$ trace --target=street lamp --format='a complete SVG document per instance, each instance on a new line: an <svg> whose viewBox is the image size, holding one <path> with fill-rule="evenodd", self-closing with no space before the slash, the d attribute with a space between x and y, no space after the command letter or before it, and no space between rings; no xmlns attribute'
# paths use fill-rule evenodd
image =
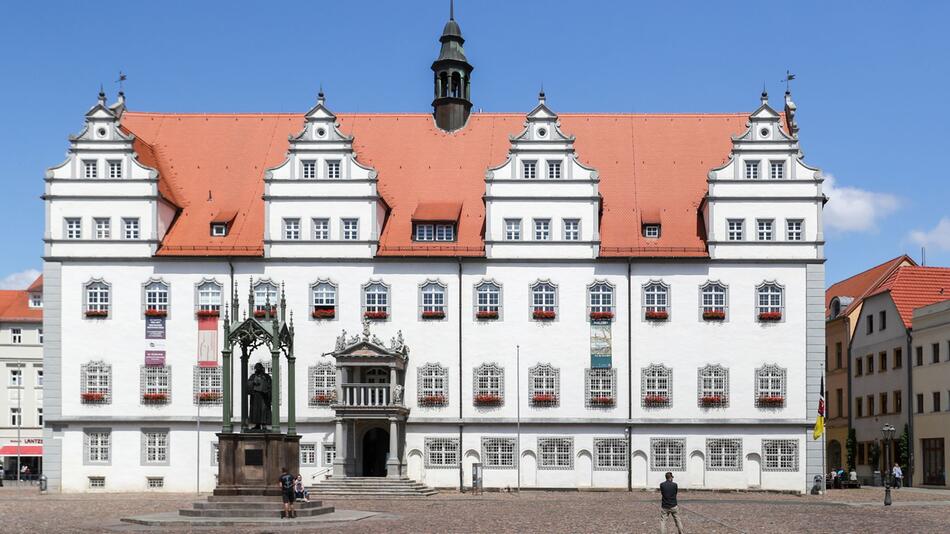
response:
<svg viewBox="0 0 950 534"><path fill-rule="evenodd" d="M894 426L886 423L881 430L884 443L885 468L884 476L885 490L884 505L889 507L892 503L891 492L891 482L889 477L890 469L889 470L890 462L888 450L893 448L889 447L895 435L896 430Z"/></svg>

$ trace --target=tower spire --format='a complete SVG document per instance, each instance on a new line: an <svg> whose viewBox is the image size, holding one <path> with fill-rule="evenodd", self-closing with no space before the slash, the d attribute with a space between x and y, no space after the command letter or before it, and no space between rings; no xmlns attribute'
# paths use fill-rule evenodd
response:
<svg viewBox="0 0 950 534"><path fill-rule="evenodd" d="M450 20L454 20L454 0L450 0Z"/></svg>
<svg viewBox="0 0 950 534"><path fill-rule="evenodd" d="M450 0L450 17L444 26L440 41L441 45L440 54L431 67L434 73L434 88L433 113L437 126L442 129L451 132L462 128L466 123L472 107L470 91L470 78L473 67L467 60L463 47L464 41L459 25L454 18L454 0Z"/></svg>

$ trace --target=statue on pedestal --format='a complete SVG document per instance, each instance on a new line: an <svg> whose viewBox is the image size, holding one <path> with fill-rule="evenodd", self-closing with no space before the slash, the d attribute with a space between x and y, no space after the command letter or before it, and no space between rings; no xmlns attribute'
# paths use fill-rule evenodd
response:
<svg viewBox="0 0 950 534"><path fill-rule="evenodd" d="M271 376L266 373L262 364L259 361L255 366L255 371L253 375L249 377L246 385L246 389L249 397L249 411L247 421L251 431L267 431L271 424L271 391L272 383Z"/></svg>

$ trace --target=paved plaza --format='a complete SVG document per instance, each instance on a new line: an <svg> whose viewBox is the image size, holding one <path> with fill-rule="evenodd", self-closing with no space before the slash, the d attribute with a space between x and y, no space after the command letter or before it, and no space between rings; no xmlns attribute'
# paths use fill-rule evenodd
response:
<svg viewBox="0 0 950 534"><path fill-rule="evenodd" d="M324 499L338 509L378 512L370 517L347 523L325 523L319 527L293 528L291 520L264 528L183 530L140 526L120 522L121 517L176 511L198 499L192 494L116 494L38 495L35 487L28 490L0 488L0 532L211 532L300 532L305 531L415 533L438 532L657 532L658 498L657 492L525 492L521 494L489 493L478 496L445 492L430 498L398 499ZM882 507L883 489L834 490L827 496L802 496L756 493L680 492L680 506L688 533L767 532L905 532L950 532L950 491L906 489L894 491L894 506Z"/></svg>

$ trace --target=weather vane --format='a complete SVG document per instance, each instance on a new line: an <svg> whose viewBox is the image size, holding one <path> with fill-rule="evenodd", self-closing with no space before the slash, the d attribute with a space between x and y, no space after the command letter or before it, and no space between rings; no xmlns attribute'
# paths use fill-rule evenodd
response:
<svg viewBox="0 0 950 534"><path fill-rule="evenodd" d="M119 85L119 89L120 91L124 91L124 83L127 79L127 75L120 70L118 79L116 81Z"/></svg>
<svg viewBox="0 0 950 534"><path fill-rule="evenodd" d="M796 75L787 70L786 73L785 80L784 80L786 84L786 92L790 92L790 81L794 80L796 79Z"/></svg>

